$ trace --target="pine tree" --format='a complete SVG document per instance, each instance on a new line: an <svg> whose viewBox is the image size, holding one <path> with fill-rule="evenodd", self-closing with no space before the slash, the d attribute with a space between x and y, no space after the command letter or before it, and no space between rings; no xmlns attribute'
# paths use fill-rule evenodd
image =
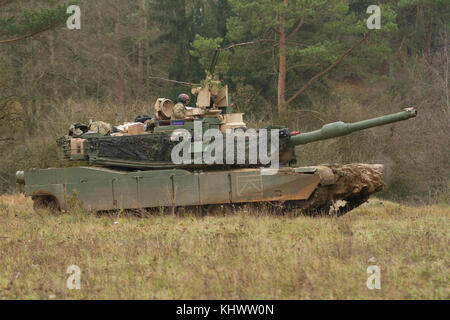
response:
<svg viewBox="0 0 450 320"><path fill-rule="evenodd" d="M230 62L230 74L240 74L248 83L255 82L261 87L273 87L272 83L276 83L277 108L279 115L285 114L294 101L319 80L345 61L352 54L356 54L359 49L372 58L390 54L385 44L390 39L389 35L396 29L394 21L395 16L389 6L385 6L383 28L371 37L371 42L367 41L368 30L366 26L367 12L357 12L350 7L351 1L323 0L314 1L298 0L251 0L247 1L229 0L234 15L228 19L225 43L241 43L249 45L236 47ZM350 65L351 70L359 70L363 63ZM208 47L197 41L194 46ZM245 60L249 62L244 65L240 62ZM196 52L200 56L208 53ZM209 39L214 43L219 39ZM238 61L238 67L233 66Z"/></svg>

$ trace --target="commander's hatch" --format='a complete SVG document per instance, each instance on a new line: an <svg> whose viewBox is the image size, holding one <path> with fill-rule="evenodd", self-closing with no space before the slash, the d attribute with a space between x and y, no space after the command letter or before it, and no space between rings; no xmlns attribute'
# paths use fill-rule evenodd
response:
<svg viewBox="0 0 450 320"><path fill-rule="evenodd" d="M205 86L200 88L193 88L191 93L197 96L197 100L196 107L204 109L209 108L228 108L229 104L228 85L222 86L221 85L220 81L213 81L207 78Z"/></svg>
<svg viewBox="0 0 450 320"><path fill-rule="evenodd" d="M229 105L229 99L228 86L226 85L219 91L214 100L214 106L218 108L227 108Z"/></svg>

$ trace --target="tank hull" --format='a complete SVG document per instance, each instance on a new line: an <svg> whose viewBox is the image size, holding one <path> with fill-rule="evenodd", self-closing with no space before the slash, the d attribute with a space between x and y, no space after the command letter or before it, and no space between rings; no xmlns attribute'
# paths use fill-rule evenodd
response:
<svg viewBox="0 0 450 320"><path fill-rule="evenodd" d="M341 200L347 201L346 206L339 213L345 213L365 201L370 195L383 189L382 166L376 165L353 164L342 166L324 166L289 168L283 168L273 175L262 175L260 169L241 169L209 171L194 171L179 169L168 170L120 171L96 167L78 167L55 169L34 170L26 171L23 175L26 195L32 197L37 207L47 206L67 212L76 200L87 210L100 211L170 207L174 208L194 206L224 205L250 203L277 203L280 208L295 209L304 212L328 212L331 206Z"/></svg>

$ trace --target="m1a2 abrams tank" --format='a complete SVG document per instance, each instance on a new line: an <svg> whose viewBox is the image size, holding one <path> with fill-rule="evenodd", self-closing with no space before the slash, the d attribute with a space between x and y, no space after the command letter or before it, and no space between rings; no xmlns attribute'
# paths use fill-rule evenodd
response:
<svg viewBox="0 0 450 320"><path fill-rule="evenodd" d="M105 124L100 131L101 125L81 126L74 128L69 135L59 140L66 161L75 161L77 166L55 169L34 169L17 173L17 182L25 185L25 193L34 200L35 208L48 207L59 210L69 210L71 196L76 194L77 198L86 209L101 211L166 207L174 209L180 207L220 208L243 204L270 203L276 208L294 210L312 214L333 212L341 215L364 203L370 195L384 189L382 177L383 166L366 164L303 166L296 164L294 150L296 146L346 135L350 133L415 117L417 113L412 107L398 113L349 124L341 122L327 124L317 131L298 133L283 127L272 127L256 130L248 129L243 120L243 114L233 113L227 87L209 77L201 87L191 89L196 98L196 108L189 108L166 99L158 99L155 106L156 116L145 118L144 123L131 123L118 129ZM252 151L264 152L276 163L269 163L251 155ZM219 142L228 134L233 134L231 141L241 139L242 145ZM201 134L213 130L214 138L206 139ZM187 153L183 159L174 160L174 156L179 154ZM257 150L252 146L251 137L256 137ZM213 161L203 155L207 153L213 157ZM266 144L258 144L267 136Z"/></svg>

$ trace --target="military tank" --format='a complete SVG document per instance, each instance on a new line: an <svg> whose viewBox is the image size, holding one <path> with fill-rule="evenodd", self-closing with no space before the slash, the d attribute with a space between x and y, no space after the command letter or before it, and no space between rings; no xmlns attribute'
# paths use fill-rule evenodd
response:
<svg viewBox="0 0 450 320"><path fill-rule="evenodd" d="M65 211L69 209L74 196L88 210L100 211L160 208L170 208L175 212L177 208L194 207L209 210L243 205L266 204L281 211L288 210L313 214L329 214L342 215L367 201L371 195L384 189L382 164L360 164L301 166L296 163L295 147L318 141L342 136L361 130L414 118L418 114L414 108L408 108L401 112L354 123L337 122L324 125L321 129L309 132L297 132L281 126L273 126L256 130L246 127L242 113L234 113L228 92L228 87L208 76L201 86L192 88L192 94L196 96L196 106L191 108L180 102L176 103L164 98L157 99L155 106L155 115L138 117L134 122L115 127L102 122L95 122L88 125L77 124L71 127L68 135L58 140L65 161L72 162L71 166L63 168L37 169L17 172L17 183L24 185L25 194L33 199L35 208L48 208Z"/></svg>

